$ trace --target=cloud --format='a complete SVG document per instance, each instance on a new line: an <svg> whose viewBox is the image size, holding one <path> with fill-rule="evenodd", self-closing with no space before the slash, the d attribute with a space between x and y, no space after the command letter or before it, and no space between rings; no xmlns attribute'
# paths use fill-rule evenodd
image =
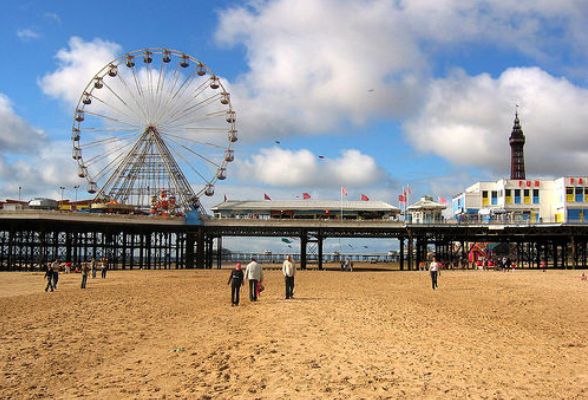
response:
<svg viewBox="0 0 588 400"><path fill-rule="evenodd" d="M71 143L67 141L53 141L44 145L34 156L19 157L9 162L0 154L0 193L7 194L18 192L18 186L22 187L23 198L41 197L60 198L59 186L67 186L66 196L71 195L73 185L80 185L79 198L87 197L85 193L86 185L76 176L76 164L71 158Z"/></svg>
<svg viewBox="0 0 588 400"><path fill-rule="evenodd" d="M24 41L27 41L37 39L41 37L41 35L37 32L31 29L21 29L16 32L18 38Z"/></svg>
<svg viewBox="0 0 588 400"><path fill-rule="evenodd" d="M5 152L13 152L30 153L39 148L45 140L45 135L41 130L34 128L25 120L16 113L9 98L0 92L0 153Z"/></svg>
<svg viewBox="0 0 588 400"><path fill-rule="evenodd" d="M527 172L529 176L573 174L588 170L588 145L585 138L588 121L588 90L577 86L564 78L553 76L538 68L510 68L495 79L487 74L469 76L459 70L447 78L432 81L427 90L427 101L420 114L405 124L407 138L418 150L438 155L458 165L487 168L504 176L509 172L510 147L508 141L513 124L515 103L521 104L520 118L527 142L525 149Z"/></svg>
<svg viewBox="0 0 588 400"><path fill-rule="evenodd" d="M57 13L53 12L47 12L43 15L46 19L58 24L61 24L62 21L60 16Z"/></svg>
<svg viewBox="0 0 588 400"><path fill-rule="evenodd" d="M59 50L56 56L58 63L58 68L53 72L46 74L39 80L39 84L43 92L47 95L65 102L69 105L75 105L87 84L98 71L123 51L119 44L99 39L95 39L91 41L85 41L78 37L73 37L68 41L69 48Z"/></svg>
<svg viewBox="0 0 588 400"><path fill-rule="evenodd" d="M566 62L583 64L588 58L588 48L584 45L588 39L588 13L580 0L565 0L555 3L548 0L506 0L502 2L445 0L383 1L319 0L276 0L251 2L246 5L229 8L221 12L216 38L221 45L244 45L249 70L229 85L240 115L240 126L245 140L295 133L316 134L340 129L347 123L363 125L375 118L402 119L417 109L434 66L434 55L465 46L487 46L492 49L514 51L559 68Z"/></svg>
<svg viewBox="0 0 588 400"><path fill-rule="evenodd" d="M383 169L379 167L373 158L354 149L344 150L338 158L328 159L330 158L320 159L310 151L305 149L294 151L275 147L262 149L248 160L237 162L235 167L238 177L266 185L286 187L298 187L335 188L340 186L359 187L364 187L377 184L385 186L392 180Z"/></svg>
<svg viewBox="0 0 588 400"><path fill-rule="evenodd" d="M359 126L374 117L388 115L401 115L417 101L419 80L427 65L406 23L396 11L392 2L316 1L285 1L259 2L254 8L237 7L222 13L216 37L219 43L230 45L245 44L250 71L231 84L231 90L240 114L240 129L246 132L244 137L285 134L286 132L319 133L338 128L348 121Z"/></svg>

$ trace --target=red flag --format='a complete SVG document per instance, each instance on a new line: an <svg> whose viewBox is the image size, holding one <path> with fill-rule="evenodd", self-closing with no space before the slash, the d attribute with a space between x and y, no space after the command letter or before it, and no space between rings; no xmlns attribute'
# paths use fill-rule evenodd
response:
<svg viewBox="0 0 588 400"><path fill-rule="evenodd" d="M438 202L442 204L447 204L447 200L443 197L438 197Z"/></svg>
<svg viewBox="0 0 588 400"><path fill-rule="evenodd" d="M345 187L341 187L341 195L343 196L347 196L348 194L347 188Z"/></svg>
<svg viewBox="0 0 588 400"><path fill-rule="evenodd" d="M369 201L369 200L368 196L364 195L365 194L361 194L361 197L360 197L362 201Z"/></svg>
<svg viewBox="0 0 588 400"><path fill-rule="evenodd" d="M405 187L403 192L405 193L402 193L406 196L412 194L411 188L408 186L406 187Z"/></svg>
<svg viewBox="0 0 588 400"><path fill-rule="evenodd" d="M406 203L406 196L404 194L400 194L399 196L398 194L398 201L401 203Z"/></svg>
<svg viewBox="0 0 588 400"><path fill-rule="evenodd" d="M311 195L308 193L303 193L303 199L308 200L306 199L311 199Z"/></svg>
<svg viewBox="0 0 588 400"><path fill-rule="evenodd" d="M271 201L271 200L270 196L265 193L264 194L264 200L266 200Z"/></svg>

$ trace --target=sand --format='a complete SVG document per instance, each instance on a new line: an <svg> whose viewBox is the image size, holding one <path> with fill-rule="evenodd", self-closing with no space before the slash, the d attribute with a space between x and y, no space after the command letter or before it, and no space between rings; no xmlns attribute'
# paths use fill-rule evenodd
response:
<svg viewBox="0 0 588 400"><path fill-rule="evenodd" d="M57 293L45 293L42 273L0 273L0 399L55 398L84 398L307 399L485 398L490 399L531 398L588 399L588 282L580 281L578 271L518 271L510 273L487 271L443 271L438 292L431 290L427 272L374 272L298 271L294 300L283 300L284 282L278 271L267 272L266 289L258 303L249 303L245 289L241 307L231 307L227 270L188 271L110 271L107 280L89 279L87 291L79 289L80 274L61 275Z"/></svg>

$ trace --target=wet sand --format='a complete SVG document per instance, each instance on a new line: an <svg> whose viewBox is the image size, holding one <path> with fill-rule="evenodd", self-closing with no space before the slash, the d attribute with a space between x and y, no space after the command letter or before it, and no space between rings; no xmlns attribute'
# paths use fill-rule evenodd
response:
<svg viewBox="0 0 588 400"><path fill-rule="evenodd" d="M250 303L244 287L242 306L231 308L227 270L110 272L106 280L89 278L87 291L80 290L80 274L60 275L59 289L54 293L45 293L42 273L0 273L0 399L55 398L76 398L305 399L485 398L490 399L529 398L588 399L588 282L580 281L578 271L518 271L510 273L487 271L443 271L437 292L432 290L427 272L374 272L298 271L294 300L283 300L284 282L278 270L266 273L266 289L258 303Z"/></svg>

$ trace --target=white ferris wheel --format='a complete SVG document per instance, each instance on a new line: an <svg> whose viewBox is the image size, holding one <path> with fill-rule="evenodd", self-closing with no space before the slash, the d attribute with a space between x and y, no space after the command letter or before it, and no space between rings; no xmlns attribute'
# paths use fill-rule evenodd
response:
<svg viewBox="0 0 588 400"><path fill-rule="evenodd" d="M213 196L215 181L226 179L226 167L234 158L232 144L238 140L235 126L235 112L231 106L230 96L220 78L204 63L183 52L161 48L149 48L130 52L109 62L91 79L80 97L74 113L72 132L72 157L78 163L78 176L87 180L88 192L101 201L111 201L144 209L152 207L153 199L163 193L172 199L179 209L186 211L200 206L199 199L201 195Z"/></svg>

